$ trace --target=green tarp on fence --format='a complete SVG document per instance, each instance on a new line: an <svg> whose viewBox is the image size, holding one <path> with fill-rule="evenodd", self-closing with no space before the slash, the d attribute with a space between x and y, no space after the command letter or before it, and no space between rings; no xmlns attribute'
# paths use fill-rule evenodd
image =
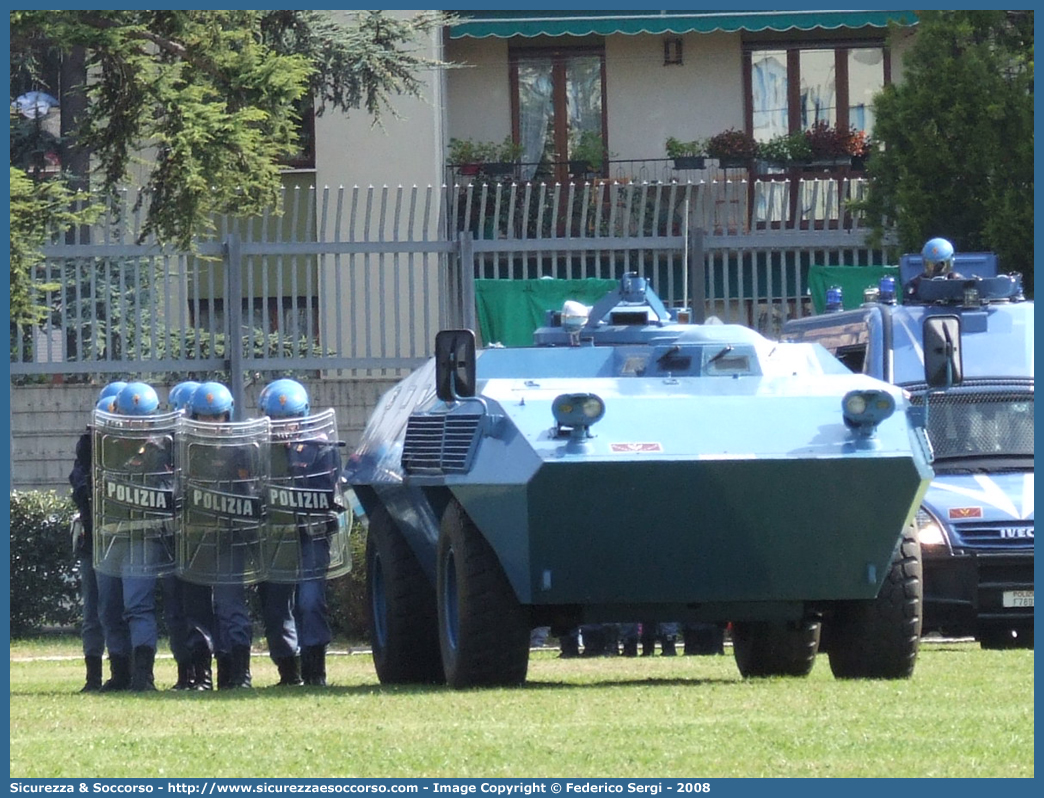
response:
<svg viewBox="0 0 1044 798"><path fill-rule="evenodd" d="M842 288L842 301L844 309L858 308L863 303L863 290L868 287L876 287L883 276L892 276L896 279L897 301L901 302L901 289L899 283L899 266L831 266L811 265L808 271L807 283L814 309L817 314L824 312L827 287L836 286Z"/></svg>
<svg viewBox="0 0 1044 798"><path fill-rule="evenodd" d="M542 279L514 280L476 279L475 284L476 307L481 339L485 344L498 343L507 346L532 346L534 330L545 324L547 310L560 310L564 302L571 299L591 306L609 291L618 286L618 280L597 278L568 280L564 279L540 278Z"/></svg>

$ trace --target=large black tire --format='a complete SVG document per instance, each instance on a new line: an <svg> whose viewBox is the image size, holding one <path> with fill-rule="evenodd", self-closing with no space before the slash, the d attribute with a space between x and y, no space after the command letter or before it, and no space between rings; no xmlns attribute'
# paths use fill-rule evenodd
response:
<svg viewBox="0 0 1044 798"><path fill-rule="evenodd" d="M835 678L892 679L909 678L913 672L919 648L922 620L923 587L921 549L914 531L908 528L903 531L901 544L894 557L888 574L876 599L859 601L839 602L830 621L828 657Z"/></svg>
<svg viewBox="0 0 1044 798"><path fill-rule="evenodd" d="M780 676L801 677L807 676L813 668L819 645L821 624L817 621L803 620L795 622L734 622L732 626L733 649L738 669L744 678L754 678Z"/></svg>
<svg viewBox="0 0 1044 798"><path fill-rule="evenodd" d="M383 684L405 684L416 683L439 684L445 681L439 648L437 613L435 591L401 532L384 507L379 507L371 514L366 546L367 588L371 645L378 679Z"/></svg>
<svg viewBox="0 0 1044 798"><path fill-rule="evenodd" d="M512 686L524 683L528 667L530 628L528 615L519 602L493 550L455 499L448 506L442 519L437 558L438 629L444 671L448 685L456 689L478 686Z"/></svg>

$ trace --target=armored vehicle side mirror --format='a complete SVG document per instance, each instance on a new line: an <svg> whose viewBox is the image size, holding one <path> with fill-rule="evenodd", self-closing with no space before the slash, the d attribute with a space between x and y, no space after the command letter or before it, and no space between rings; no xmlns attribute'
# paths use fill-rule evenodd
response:
<svg viewBox="0 0 1044 798"><path fill-rule="evenodd" d="M450 402L475 395L476 381L476 345L474 332L468 329L444 330L437 333L435 341L436 379L436 393L439 399Z"/></svg>
<svg viewBox="0 0 1044 798"><path fill-rule="evenodd" d="M955 315L936 315L925 318L923 326L924 366L926 383L931 388L947 388L961 383L963 378L961 348L961 331L960 318Z"/></svg>

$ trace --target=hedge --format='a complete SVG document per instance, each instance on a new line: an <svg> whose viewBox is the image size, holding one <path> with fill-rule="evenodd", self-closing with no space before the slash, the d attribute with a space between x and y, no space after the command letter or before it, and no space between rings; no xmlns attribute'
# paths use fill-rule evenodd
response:
<svg viewBox="0 0 1044 798"><path fill-rule="evenodd" d="M10 629L12 637L22 637L40 632L47 626L67 626L75 624L80 614L79 579L71 545L70 525L75 509L69 497L58 497L57 492L13 491L11 495L11 566Z"/></svg>
<svg viewBox="0 0 1044 798"><path fill-rule="evenodd" d="M69 496L60 496L54 491L12 491L11 496L11 637L22 638L37 635L51 627L78 629L81 614L80 577L71 546L70 525L75 509ZM336 637L363 641L366 637L365 570L365 529L357 521L352 531L351 549L353 560L352 572L327 584L330 621ZM256 641L263 640L264 635L258 602L255 595L251 602ZM157 612L160 629L164 632L161 591L157 590Z"/></svg>

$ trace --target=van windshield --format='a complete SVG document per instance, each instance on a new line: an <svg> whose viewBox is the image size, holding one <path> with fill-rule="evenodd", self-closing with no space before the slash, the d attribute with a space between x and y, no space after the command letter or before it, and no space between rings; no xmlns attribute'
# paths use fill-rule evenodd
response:
<svg viewBox="0 0 1044 798"><path fill-rule="evenodd" d="M967 462L952 462L986 458L997 467L1031 467L1034 449L1034 405L1032 395L1023 394L947 392L930 396L927 431L933 447L937 465L956 467L976 467ZM1014 461L1009 464L1002 461L1010 460Z"/></svg>

